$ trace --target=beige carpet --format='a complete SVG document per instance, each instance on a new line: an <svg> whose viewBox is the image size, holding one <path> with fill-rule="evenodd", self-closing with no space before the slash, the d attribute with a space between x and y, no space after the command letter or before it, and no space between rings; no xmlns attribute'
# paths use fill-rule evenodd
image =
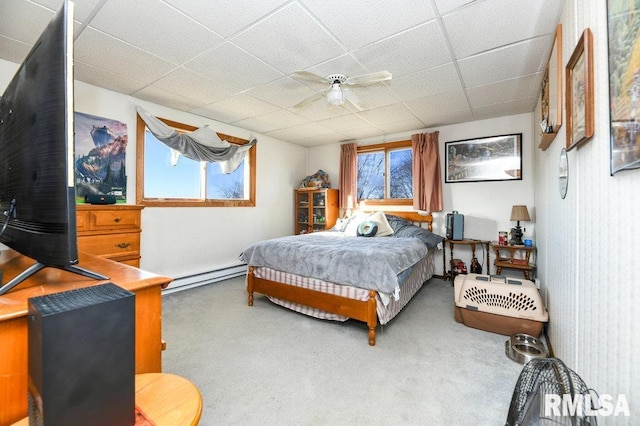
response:
<svg viewBox="0 0 640 426"><path fill-rule="evenodd" d="M254 307L247 307L243 277L163 296L163 338L168 342L163 357L163 371L182 375L194 382L201 390L204 405L201 425L482 425L504 425L514 387L522 367L506 357L503 346L508 337L466 327L453 320L453 289L448 282L436 279L429 281L402 312L382 329L379 325L376 347L368 347L366 325L356 321L341 323L317 320L272 304L263 296L257 295Z"/></svg>

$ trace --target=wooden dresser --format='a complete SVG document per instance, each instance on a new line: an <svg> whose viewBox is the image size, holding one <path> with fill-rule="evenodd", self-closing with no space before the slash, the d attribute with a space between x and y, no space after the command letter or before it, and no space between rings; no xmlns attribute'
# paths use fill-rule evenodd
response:
<svg viewBox="0 0 640 426"><path fill-rule="evenodd" d="M143 206L118 204L108 205L99 205L81 204L76 206L77 221L78 250L133 266L139 267L141 257L140 252L141 212Z"/></svg>

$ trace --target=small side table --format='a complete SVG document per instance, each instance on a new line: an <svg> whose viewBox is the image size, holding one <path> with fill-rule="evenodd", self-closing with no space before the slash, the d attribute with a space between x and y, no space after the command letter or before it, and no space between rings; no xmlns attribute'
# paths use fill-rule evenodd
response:
<svg viewBox="0 0 640 426"><path fill-rule="evenodd" d="M513 245L501 245L494 241L491 245L495 252L495 259L494 264L497 268L496 272L499 276L502 272L502 268L508 268L521 270L524 274L526 280L531 280L531 274L535 269L535 264L530 263L531 254L535 251L535 246ZM521 254L520 255L516 257L517 254Z"/></svg>
<svg viewBox="0 0 640 426"><path fill-rule="evenodd" d="M202 413L202 397L197 387L186 379L173 374L163 373L147 373L135 375L135 404L155 426L194 426L198 424ZM13 424L13 426L29 426L29 416Z"/></svg>
<svg viewBox="0 0 640 426"><path fill-rule="evenodd" d="M443 242L449 244L450 254L450 263L454 256L454 247L459 244L464 245L471 245L472 257L476 257L475 256L476 245L484 245L486 254L486 266L487 274L490 274L490 262L489 241L472 239L456 240L450 240L448 239ZM446 248L443 252L443 274L446 279L450 279L453 284L455 276L452 269L447 272L446 263Z"/></svg>

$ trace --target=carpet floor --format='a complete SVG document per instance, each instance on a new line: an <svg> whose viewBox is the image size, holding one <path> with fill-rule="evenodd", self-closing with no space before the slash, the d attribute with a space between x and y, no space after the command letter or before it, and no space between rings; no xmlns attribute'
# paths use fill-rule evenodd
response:
<svg viewBox="0 0 640 426"><path fill-rule="evenodd" d="M169 294L163 296L163 335L168 347L163 354L163 371L184 376L198 386L203 398L203 412L200 425L474 425L504 425L515 384L523 366L506 357L504 347L507 337L467 327L453 320L453 288L448 282L438 279L429 280L399 315L384 327L378 326L376 347L368 346L366 324L357 321L337 322L319 320L296 313L271 303L263 295L256 295L254 306L248 307L243 277Z"/></svg>

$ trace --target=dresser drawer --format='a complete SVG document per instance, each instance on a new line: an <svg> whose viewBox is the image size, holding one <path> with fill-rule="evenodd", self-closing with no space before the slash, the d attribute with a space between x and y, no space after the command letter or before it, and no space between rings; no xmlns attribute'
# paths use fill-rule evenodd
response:
<svg viewBox="0 0 640 426"><path fill-rule="evenodd" d="M99 231L127 229L140 229L140 215L138 211L132 210L103 210L99 211L90 211L90 229L93 230Z"/></svg>
<svg viewBox="0 0 640 426"><path fill-rule="evenodd" d="M139 258L140 250L140 232L132 232L130 233L125 233L101 235L81 236L78 237L78 248L79 250L103 257L112 258Z"/></svg>
<svg viewBox="0 0 640 426"><path fill-rule="evenodd" d="M90 215L88 211L77 211L76 216L76 228L79 233L84 231L88 231L90 228Z"/></svg>

